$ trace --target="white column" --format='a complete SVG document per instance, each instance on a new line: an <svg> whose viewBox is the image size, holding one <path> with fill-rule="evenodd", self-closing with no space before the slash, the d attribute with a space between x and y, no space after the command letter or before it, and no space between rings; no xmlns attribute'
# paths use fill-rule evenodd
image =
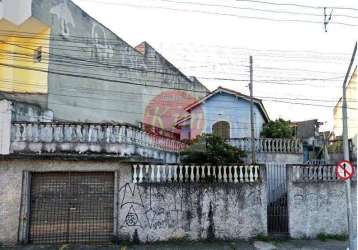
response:
<svg viewBox="0 0 358 250"><path fill-rule="evenodd" d="M0 103L0 155L6 155L10 153L10 145L11 125L11 111L12 107L11 102L10 102L6 100L1 100Z"/></svg>

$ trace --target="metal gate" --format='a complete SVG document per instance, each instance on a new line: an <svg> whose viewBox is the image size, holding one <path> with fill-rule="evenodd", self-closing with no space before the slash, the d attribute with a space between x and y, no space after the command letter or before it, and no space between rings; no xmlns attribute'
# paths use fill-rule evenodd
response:
<svg viewBox="0 0 358 250"><path fill-rule="evenodd" d="M268 226L268 232L271 234L288 235L288 219L287 192L287 185L286 164L276 163L266 163L267 173L268 202L267 212Z"/></svg>
<svg viewBox="0 0 358 250"><path fill-rule="evenodd" d="M31 178L30 211L29 241L33 243L69 243L92 242L102 242L112 240L113 228L114 174L110 172L47 172L45 173L32 173Z"/></svg>

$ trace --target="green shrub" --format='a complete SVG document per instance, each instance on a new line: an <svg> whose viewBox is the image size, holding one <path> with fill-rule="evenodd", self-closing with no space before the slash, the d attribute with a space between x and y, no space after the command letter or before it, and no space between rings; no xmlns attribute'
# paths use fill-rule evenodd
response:
<svg viewBox="0 0 358 250"><path fill-rule="evenodd" d="M203 135L199 136L192 142L191 146L186 149L180 153L180 159L181 163L186 164L202 164L200 165L208 164L212 165L233 164L238 164L243 162L242 158L246 156L243 151L227 143L220 137L214 135L208 134Z"/></svg>
<svg viewBox="0 0 358 250"><path fill-rule="evenodd" d="M280 118L274 121L270 121L264 125L263 130L261 133L262 138L263 137L270 138L286 138L288 139L293 138L295 130L294 129L291 124L291 122Z"/></svg>

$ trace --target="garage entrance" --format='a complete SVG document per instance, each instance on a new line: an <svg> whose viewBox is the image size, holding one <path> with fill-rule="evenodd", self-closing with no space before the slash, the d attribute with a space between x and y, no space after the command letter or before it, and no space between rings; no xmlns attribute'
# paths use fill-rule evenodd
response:
<svg viewBox="0 0 358 250"><path fill-rule="evenodd" d="M36 244L57 243L107 242L112 240L113 236L114 183L114 173L108 172L48 172L44 173L31 173L30 214L29 241Z"/></svg>

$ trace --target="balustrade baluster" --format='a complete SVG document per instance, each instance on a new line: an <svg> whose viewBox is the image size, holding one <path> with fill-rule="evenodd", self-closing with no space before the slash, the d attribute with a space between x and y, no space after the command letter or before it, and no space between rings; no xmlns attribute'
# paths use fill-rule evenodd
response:
<svg viewBox="0 0 358 250"><path fill-rule="evenodd" d="M322 168L323 172L323 177L322 175L323 180L327 180L327 167L329 166L323 166L323 170Z"/></svg>
<svg viewBox="0 0 358 250"><path fill-rule="evenodd" d="M217 176L218 166L212 166L212 172L211 170L212 174L212 175L215 181L217 180Z"/></svg>
<svg viewBox="0 0 358 250"><path fill-rule="evenodd" d="M250 165L248 169L249 169L249 182L253 182L254 181L253 168L255 166L251 165Z"/></svg>
<svg viewBox="0 0 358 250"><path fill-rule="evenodd" d="M205 179L205 166L201 166L201 176L203 182Z"/></svg>
<svg viewBox="0 0 358 250"><path fill-rule="evenodd" d="M195 178L194 171L194 166L192 165L190 166L190 170L191 174L190 172L190 178L191 182L194 182L195 181L194 176Z"/></svg>
<svg viewBox="0 0 358 250"><path fill-rule="evenodd" d="M223 181L226 182L227 182L227 172L226 172L227 170L227 166L223 166Z"/></svg>
<svg viewBox="0 0 358 250"><path fill-rule="evenodd" d="M316 167L318 172L317 175L317 180L322 180L323 176L322 175L322 166L317 166L319 167Z"/></svg>
<svg viewBox="0 0 358 250"><path fill-rule="evenodd" d="M151 182L154 182L155 180L155 165L151 165L151 179L150 177Z"/></svg>
<svg viewBox="0 0 358 250"><path fill-rule="evenodd" d="M211 167L209 164L207 167L207 175L209 179L211 175Z"/></svg>
<svg viewBox="0 0 358 250"><path fill-rule="evenodd" d="M27 125L26 132L26 140L30 142L34 141L33 140L32 129L32 125L31 123Z"/></svg>
<svg viewBox="0 0 358 250"><path fill-rule="evenodd" d="M178 166L176 164L174 167L174 182L175 182L179 181L177 179L177 170Z"/></svg>
<svg viewBox="0 0 358 250"><path fill-rule="evenodd" d="M40 124L40 141L42 142L46 142L46 133L44 124ZM25 141L26 137L25 132L25 124L23 127L23 132L21 138L22 136L22 141Z"/></svg>
<svg viewBox="0 0 358 250"><path fill-rule="evenodd" d="M189 175L188 170L189 166L187 164L185 167L185 177L184 175L185 182L188 182L190 178Z"/></svg>
<svg viewBox="0 0 358 250"><path fill-rule="evenodd" d="M149 169L150 166L149 165L145 165L145 172L144 181L147 182L150 180L150 176Z"/></svg>
<svg viewBox="0 0 358 250"><path fill-rule="evenodd" d="M237 183L238 181L238 173L237 172L238 166L235 165L234 168L234 183Z"/></svg>
<svg viewBox="0 0 358 250"><path fill-rule="evenodd" d="M33 138L33 142L38 142L39 138L39 132L38 125L35 123L33 126L33 132L32 134Z"/></svg>
<svg viewBox="0 0 358 250"><path fill-rule="evenodd" d="M333 180L337 180L336 168L334 167L333 166L331 170L332 176L332 178Z"/></svg>
<svg viewBox="0 0 358 250"><path fill-rule="evenodd" d="M271 152L272 150L272 144L271 146L272 140L270 139L266 139L267 143L267 148L268 146L267 151L267 152Z"/></svg>
<svg viewBox="0 0 358 250"><path fill-rule="evenodd" d="M246 164L244 168L245 168L244 178L244 182L250 181L249 180L249 174L248 170L249 168Z"/></svg>
<svg viewBox="0 0 358 250"><path fill-rule="evenodd" d="M161 180L161 166L159 165L157 165L157 177L156 175L157 179L157 182L160 182Z"/></svg>
<svg viewBox="0 0 358 250"><path fill-rule="evenodd" d="M259 178L259 169L260 167L256 165L254 167L254 181L257 181Z"/></svg>
<svg viewBox="0 0 358 250"><path fill-rule="evenodd" d="M168 176L167 179L168 177L168 182L173 182L172 179L172 165L167 165L168 171Z"/></svg>
<svg viewBox="0 0 358 250"><path fill-rule="evenodd" d="M141 183L143 182L143 165L139 165L139 178L138 182Z"/></svg>
<svg viewBox="0 0 358 250"><path fill-rule="evenodd" d="M133 183L137 183L137 165L133 165Z"/></svg>
<svg viewBox="0 0 358 250"><path fill-rule="evenodd" d="M180 182L183 182L183 167L181 164L179 167L179 178Z"/></svg>
<svg viewBox="0 0 358 250"><path fill-rule="evenodd" d="M55 127L57 131L57 138L54 140L57 140L59 142L63 142L64 140L64 128L62 124L59 124L59 125Z"/></svg>
<svg viewBox="0 0 358 250"><path fill-rule="evenodd" d="M20 135L20 141L26 141L26 124L22 123L21 125L20 123L20 131L19 129ZM39 135L42 136L42 134Z"/></svg>
<svg viewBox="0 0 358 250"><path fill-rule="evenodd" d="M195 166L195 173L197 182L201 181L200 180L200 166Z"/></svg>
<svg viewBox="0 0 358 250"><path fill-rule="evenodd" d="M229 180L227 181L232 182L232 168L231 164L228 168L229 173L228 176Z"/></svg>
<svg viewBox="0 0 358 250"><path fill-rule="evenodd" d="M240 182L242 182L244 181L243 169L243 166L239 166L240 174L239 172Z"/></svg>
<svg viewBox="0 0 358 250"><path fill-rule="evenodd" d="M222 176L222 166L218 166L218 182L222 182L223 181Z"/></svg>

